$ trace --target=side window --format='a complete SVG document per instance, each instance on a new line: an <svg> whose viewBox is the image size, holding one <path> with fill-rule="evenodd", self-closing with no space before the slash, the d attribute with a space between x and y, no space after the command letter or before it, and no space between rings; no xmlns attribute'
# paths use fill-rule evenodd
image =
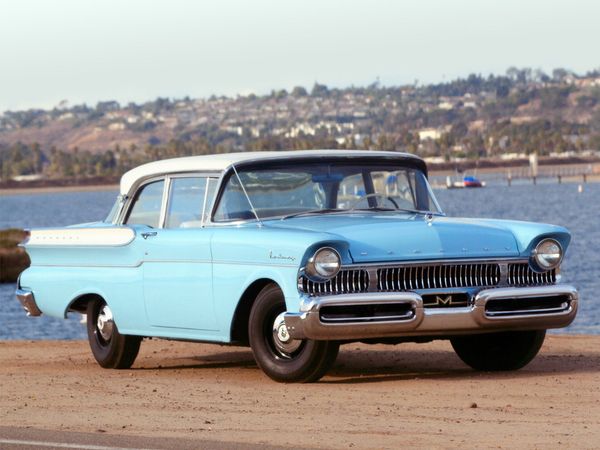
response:
<svg viewBox="0 0 600 450"><path fill-rule="evenodd" d="M184 178L171 178L170 195L165 228L190 228L201 227L203 223L202 219L205 202L207 195L207 177L188 177Z"/></svg>
<svg viewBox="0 0 600 450"><path fill-rule="evenodd" d="M127 219L125 223L130 224L142 224L157 228L159 225L162 200L164 184L164 180L153 182L142 187L138 192L132 207L129 212Z"/></svg>

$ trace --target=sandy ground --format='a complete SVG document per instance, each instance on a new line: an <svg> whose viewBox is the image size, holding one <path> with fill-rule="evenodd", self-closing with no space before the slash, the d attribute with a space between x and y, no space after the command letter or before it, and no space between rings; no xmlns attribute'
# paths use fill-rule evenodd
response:
<svg viewBox="0 0 600 450"><path fill-rule="evenodd" d="M600 336L553 336L548 337L539 356L523 370L510 373L475 373L460 362L447 342L390 346L344 345L333 371L318 383L305 385L283 385L271 381L256 367L249 349L166 341L145 341L133 369L122 371L100 369L93 361L85 341L0 341L0 422L3 426L116 435L181 438L248 444L268 443L279 447L350 448L451 447L478 448L600 448Z"/></svg>

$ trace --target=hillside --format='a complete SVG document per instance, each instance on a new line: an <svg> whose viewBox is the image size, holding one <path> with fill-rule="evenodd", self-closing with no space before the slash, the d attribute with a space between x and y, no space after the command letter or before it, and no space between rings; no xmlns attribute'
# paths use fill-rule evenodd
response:
<svg viewBox="0 0 600 450"><path fill-rule="evenodd" d="M579 75L558 68L550 75L528 69L510 68L505 75L484 77L476 75L442 84L386 87L375 84L362 88L333 89L316 83L309 92L303 87L278 91L263 96L213 97L206 99L158 99L142 104L121 105L114 101L99 102L95 107L83 105L69 107L65 104L51 110L8 111L0 115L0 177L5 181L18 176L39 174L51 178L106 176L117 176L131 166L160 157L230 151L292 148L366 148L410 151L438 162L485 158L513 158L534 152L554 157L593 154L600 149L600 71Z"/></svg>

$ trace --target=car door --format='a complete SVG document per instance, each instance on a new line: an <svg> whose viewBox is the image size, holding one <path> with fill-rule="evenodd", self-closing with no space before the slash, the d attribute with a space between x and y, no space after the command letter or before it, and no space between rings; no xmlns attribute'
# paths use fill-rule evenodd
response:
<svg viewBox="0 0 600 450"><path fill-rule="evenodd" d="M217 330L212 291L212 268L210 246L211 229L204 227L204 211L208 209L208 203L212 198L217 180L206 176L186 175L187 176L168 177L155 186L150 183L143 188L131 210L130 219L139 224L146 220L147 228L139 233L144 251L143 272L144 299L148 321L152 326L200 330ZM157 195L162 187L159 216L156 218ZM148 197L154 197L155 201L150 201Z"/></svg>

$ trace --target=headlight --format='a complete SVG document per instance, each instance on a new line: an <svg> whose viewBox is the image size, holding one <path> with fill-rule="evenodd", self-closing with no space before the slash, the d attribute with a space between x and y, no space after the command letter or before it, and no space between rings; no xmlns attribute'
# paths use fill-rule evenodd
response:
<svg viewBox="0 0 600 450"><path fill-rule="evenodd" d="M335 249L328 247L320 248L309 261L306 268L308 275L313 277L329 279L337 275L341 264L341 259L339 254Z"/></svg>
<svg viewBox="0 0 600 450"><path fill-rule="evenodd" d="M543 239L536 247L533 251L532 254L533 259L538 268L544 270L550 270L556 268L561 263L563 255L563 251L559 243L553 239Z"/></svg>

